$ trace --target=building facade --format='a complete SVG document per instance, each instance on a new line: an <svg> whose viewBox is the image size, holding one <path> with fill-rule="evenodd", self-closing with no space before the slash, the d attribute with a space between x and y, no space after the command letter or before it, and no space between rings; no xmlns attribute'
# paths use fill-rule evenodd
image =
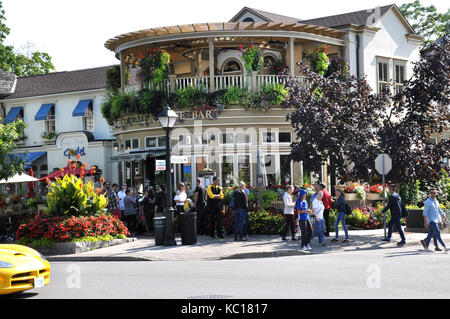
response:
<svg viewBox="0 0 450 319"><path fill-rule="evenodd" d="M402 90L402 82L412 75L413 63L420 58L419 45L423 38L417 35L395 5L390 5L379 8L308 20L293 18L245 7L226 23L210 23L170 26L137 31L118 36L106 42L105 46L113 52L120 61L122 73L121 85L124 92L138 92L143 86L135 80L138 69L134 61L147 48L158 48L166 50L171 56L171 74L163 86L166 91L174 93L187 87L200 87L210 92L214 92L235 86L257 92L266 85L281 82L280 77L271 72L271 66L285 64L291 76L299 76L296 64L307 54L324 45L328 46L328 56L344 58L348 62L351 74L366 78L374 91L379 91L393 82L395 90ZM206 169L210 169L221 178L222 185L233 185L242 180L251 185L257 185L262 179L263 184L282 185L287 183L301 185L306 180L310 182L321 180L329 184L325 164L320 172L308 172L303 169L303 163L292 162L289 158L291 143L295 138L292 128L286 117L293 110L280 106L273 106L265 110L252 110L239 104L222 109L175 109L180 118L171 136L173 154L181 156L172 167L174 183L183 182L191 188L195 187L195 178ZM117 167L119 179L132 185L136 184L164 183L164 174L156 170L157 163L165 158L165 134L155 117L148 114L129 114L113 122L113 134L116 139L117 154L111 157L111 163ZM239 47L250 44L263 50L264 64L258 72L248 72L244 66ZM127 80L128 72L132 76Z"/></svg>
<svg viewBox="0 0 450 319"><path fill-rule="evenodd" d="M20 118L27 124L23 137L17 142L18 148L13 155L23 156L27 164L27 169L32 167L34 176L39 178L44 177L56 170L67 166L69 160L75 160L77 154L81 156L80 161L85 162L90 166L97 166L106 178L113 178L115 172L106 163L108 158L112 156L113 144L113 138L110 127L102 115L100 110L106 91L106 71L108 67L90 69L67 72L62 72L18 78L14 90L1 101L1 115L5 124Z"/></svg>

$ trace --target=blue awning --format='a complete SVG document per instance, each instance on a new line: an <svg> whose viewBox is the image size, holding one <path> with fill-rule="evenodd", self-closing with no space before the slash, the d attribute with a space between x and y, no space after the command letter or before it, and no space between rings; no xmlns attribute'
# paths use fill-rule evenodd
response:
<svg viewBox="0 0 450 319"><path fill-rule="evenodd" d="M45 120L49 112L54 105L55 104L43 104L40 108L38 112L35 117L35 119L36 121Z"/></svg>
<svg viewBox="0 0 450 319"><path fill-rule="evenodd" d="M4 120L4 124L8 124L14 122L22 109L24 109L21 107L14 107L13 109L12 107L6 116Z"/></svg>
<svg viewBox="0 0 450 319"><path fill-rule="evenodd" d="M37 160L43 156L47 154L47 152L34 152L30 153L25 153L9 154L7 155L8 159L15 158L21 159L25 161L26 165L26 169L29 169L32 163Z"/></svg>
<svg viewBox="0 0 450 319"><path fill-rule="evenodd" d="M80 100L75 109L73 112L73 117L84 116L86 110L89 105L92 101L91 99L87 100Z"/></svg>

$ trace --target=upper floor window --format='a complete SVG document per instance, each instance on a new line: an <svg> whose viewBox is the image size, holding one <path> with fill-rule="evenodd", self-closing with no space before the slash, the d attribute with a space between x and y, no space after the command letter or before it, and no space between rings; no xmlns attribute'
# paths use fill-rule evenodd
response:
<svg viewBox="0 0 450 319"><path fill-rule="evenodd" d="M406 65L405 67L406 62L404 61L394 60L394 88L395 92L393 93L397 94L403 91L404 86L403 83L405 81L406 77Z"/></svg>
<svg viewBox="0 0 450 319"><path fill-rule="evenodd" d="M83 130L88 131L93 131L94 129L94 117L93 108L92 104L88 104L90 105L87 107L83 116Z"/></svg>
<svg viewBox="0 0 450 319"><path fill-rule="evenodd" d="M55 108L53 105L48 112L46 117L45 120L45 131L48 132L55 132L56 130L56 125L55 112Z"/></svg>
<svg viewBox="0 0 450 319"><path fill-rule="evenodd" d="M224 63L222 70L222 74L240 74L242 73L242 69L241 65L238 61L234 59L230 59Z"/></svg>
<svg viewBox="0 0 450 319"><path fill-rule="evenodd" d="M249 17L246 18L242 21L245 22L255 22L255 20L253 18Z"/></svg>
<svg viewBox="0 0 450 319"><path fill-rule="evenodd" d="M160 136L156 137L148 137L145 139L146 143L146 148L150 148L165 147L166 145L166 140L164 136Z"/></svg>
<svg viewBox="0 0 450 319"><path fill-rule="evenodd" d="M377 59L378 79L377 77L378 83L378 93L380 93L385 90L389 90L389 83L390 79L389 74L389 60Z"/></svg>

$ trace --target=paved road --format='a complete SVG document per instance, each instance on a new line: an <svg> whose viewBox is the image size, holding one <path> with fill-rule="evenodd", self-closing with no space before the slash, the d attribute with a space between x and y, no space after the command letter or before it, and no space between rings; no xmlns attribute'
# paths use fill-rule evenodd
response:
<svg viewBox="0 0 450 319"><path fill-rule="evenodd" d="M425 253L417 247L407 247L300 256L235 260L197 261L111 262L52 262L52 281L49 286L18 295L13 297L41 299L56 298L76 299L81 298L93 299L102 298L108 299L119 298L132 299L161 298L168 299L235 298L258 299L337 298L450 298L450 275L449 268L450 254L436 253Z"/></svg>

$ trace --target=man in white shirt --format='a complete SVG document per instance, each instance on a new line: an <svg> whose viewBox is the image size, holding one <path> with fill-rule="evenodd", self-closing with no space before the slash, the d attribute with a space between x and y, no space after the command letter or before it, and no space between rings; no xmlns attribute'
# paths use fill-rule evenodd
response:
<svg viewBox="0 0 450 319"><path fill-rule="evenodd" d="M289 185L284 195L283 202L284 200L284 213L285 225L284 230L282 236L282 240L287 240L286 237L288 229L289 227L291 232L292 240L296 240L295 235L294 213L294 209L296 204L293 200L292 195L294 188L292 185Z"/></svg>
<svg viewBox="0 0 450 319"><path fill-rule="evenodd" d="M323 193L324 192L320 191L317 194L316 198L313 200L312 204L312 208L315 220L315 225L313 236L313 238L317 235L319 239L319 243L321 246L325 246L324 239L324 205L322 201Z"/></svg>

